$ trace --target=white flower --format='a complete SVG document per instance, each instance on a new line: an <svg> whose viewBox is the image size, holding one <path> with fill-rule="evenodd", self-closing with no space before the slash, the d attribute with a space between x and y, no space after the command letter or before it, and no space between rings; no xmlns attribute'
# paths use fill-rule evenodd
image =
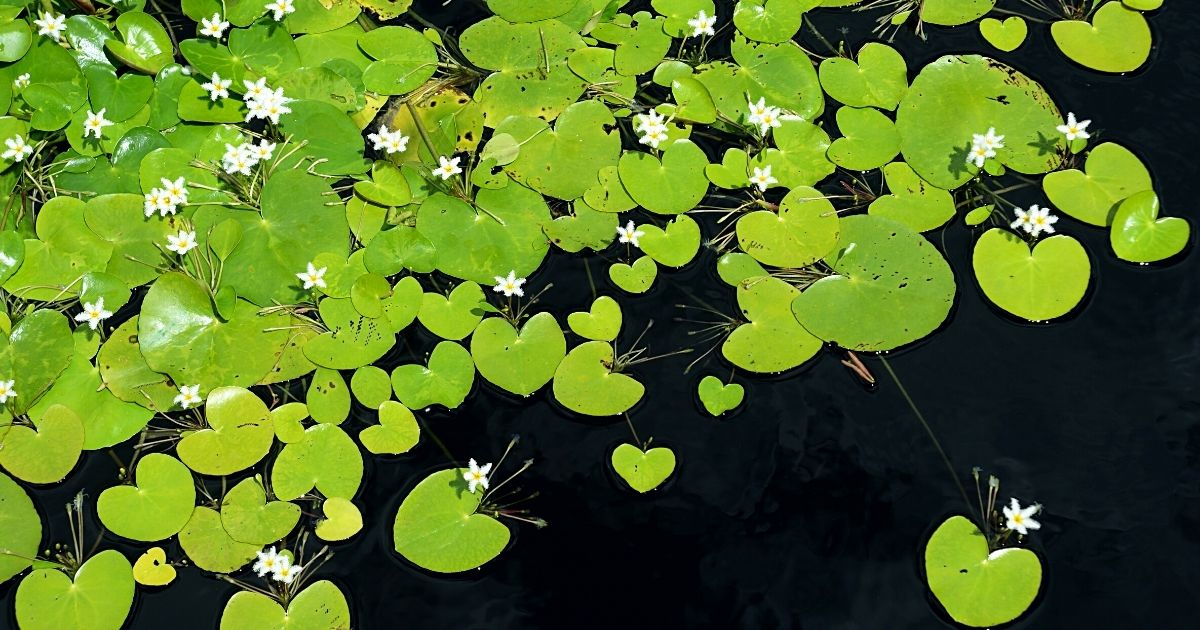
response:
<svg viewBox="0 0 1200 630"><path fill-rule="evenodd" d="M34 23L38 28L38 34L50 37L56 41L60 41L65 28L66 15L62 14L58 14L42 12L40 19L35 19Z"/></svg>
<svg viewBox="0 0 1200 630"><path fill-rule="evenodd" d="M273 124L278 124L280 120L281 115L293 112L285 103L290 101L290 99L280 100L272 99L263 104L263 110L264 114L262 117L268 118Z"/></svg>
<svg viewBox="0 0 1200 630"><path fill-rule="evenodd" d="M14 388L15 380L0 380L0 404L5 404L11 398L16 398L17 394Z"/></svg>
<svg viewBox="0 0 1200 630"><path fill-rule="evenodd" d="M197 246L195 231L188 231L180 230L177 235L167 235L168 242L167 249L176 253L181 256L185 255Z"/></svg>
<svg viewBox="0 0 1200 630"><path fill-rule="evenodd" d="M665 127L654 127L652 128L645 128L642 135L639 140L640 144L645 144L657 149L660 144L668 139L667 133Z"/></svg>
<svg viewBox="0 0 1200 630"><path fill-rule="evenodd" d="M765 102L765 98L761 98L756 102L748 100L748 104L749 114L747 120L749 124L758 125L761 123L762 117L769 109Z"/></svg>
<svg viewBox="0 0 1200 630"><path fill-rule="evenodd" d="M296 9L293 0L275 0L265 6L266 10L273 12L273 17L275 21L282 21L286 15L293 13Z"/></svg>
<svg viewBox="0 0 1200 630"><path fill-rule="evenodd" d="M230 97L228 89L232 83L232 79L226 79L222 80L218 73L214 72L211 77L210 81L202 84L201 87L205 90L209 92L211 101L217 101L221 99Z"/></svg>
<svg viewBox="0 0 1200 630"><path fill-rule="evenodd" d="M222 158L222 166L226 173L231 174L239 173L245 175L252 175L251 169L259 162L257 156L258 150L251 144L244 142L236 146L226 143L226 151Z"/></svg>
<svg viewBox="0 0 1200 630"><path fill-rule="evenodd" d="M4 141L7 149L0 157L15 162L21 162L26 157L33 153L33 148L27 143L25 138L18 134Z"/></svg>
<svg viewBox="0 0 1200 630"><path fill-rule="evenodd" d="M273 573L280 566L281 562L287 562L287 556L281 556L276 552L276 548L273 546L265 551L261 551L257 552L257 560L251 567L259 577L264 576L269 573Z"/></svg>
<svg viewBox="0 0 1200 630"><path fill-rule="evenodd" d="M1003 142L1005 135L996 135L995 128L989 128L986 134L973 134L973 145L980 145L988 149L993 151L992 158L995 150L1005 148Z"/></svg>
<svg viewBox="0 0 1200 630"><path fill-rule="evenodd" d="M477 486L481 486L486 491L489 486L489 481L487 476L492 467L491 462L480 467L473 458L469 460L469 470L463 473L463 478L468 482L469 490L472 494L475 493Z"/></svg>
<svg viewBox="0 0 1200 630"><path fill-rule="evenodd" d="M447 158L441 155L439 158L439 166L433 172L441 177L443 181L447 180L453 176L462 173L462 169L458 165L460 157Z"/></svg>
<svg viewBox="0 0 1200 630"><path fill-rule="evenodd" d="M495 276L496 284L494 287L495 292L502 293L507 297L511 297L515 295L519 297L523 297L524 293L521 287L526 282L526 278L519 278L515 276L515 270L511 270L507 277Z"/></svg>
<svg viewBox="0 0 1200 630"><path fill-rule="evenodd" d="M166 195L162 189L156 187L144 195L144 212L146 217L153 216L154 212L159 212L162 201Z"/></svg>
<svg viewBox="0 0 1200 630"><path fill-rule="evenodd" d="M312 262L308 262L306 271L301 273L296 274L299 279L303 281L303 288L307 290L315 287L323 289L327 286L323 278L327 270L327 267L315 268Z"/></svg>
<svg viewBox="0 0 1200 630"><path fill-rule="evenodd" d="M30 73L23 73L14 80L13 85L14 90L22 90L30 85Z"/></svg>
<svg viewBox="0 0 1200 630"><path fill-rule="evenodd" d="M1077 139L1086 139L1090 138L1090 134L1086 131L1087 127L1091 124L1091 120L1081 121L1077 121L1075 114L1072 112L1068 114L1067 119L1063 125L1058 125L1057 130L1061 133L1063 133L1068 141L1073 141Z"/></svg>
<svg viewBox="0 0 1200 630"><path fill-rule="evenodd" d="M634 223L631 219L624 228L618 225L617 230L620 243L629 243L635 247L639 247L638 239L642 236L644 236L644 232L637 230Z"/></svg>
<svg viewBox="0 0 1200 630"><path fill-rule="evenodd" d="M650 110L645 114L638 114L635 118L635 124L634 128L635 132L642 133L649 129L665 129L665 116L654 110Z"/></svg>
<svg viewBox="0 0 1200 630"><path fill-rule="evenodd" d="M202 18L202 27L199 32L203 35L219 39L222 37L224 32L231 24L227 21L223 21L219 13L214 13L211 19L207 18Z"/></svg>
<svg viewBox="0 0 1200 630"><path fill-rule="evenodd" d="M1035 237L1044 232L1050 234L1056 233L1053 225L1058 221L1058 217L1051 215L1048 208L1040 208L1036 204L1030 207L1027 217L1027 220L1030 226L1030 234Z"/></svg>
<svg viewBox="0 0 1200 630"><path fill-rule="evenodd" d="M98 297L95 303L85 303L82 311L74 316L74 320L78 322L87 322L91 330L96 330L100 323L104 320L112 316L112 312L104 309L104 301L103 297Z"/></svg>
<svg viewBox="0 0 1200 630"><path fill-rule="evenodd" d="M231 174L239 173L248 176L252 174L252 169L257 163L245 155L237 155L234 159L223 162L223 167L226 173Z"/></svg>
<svg viewBox="0 0 1200 630"><path fill-rule="evenodd" d="M247 80L243 80L245 91L245 99L248 101L261 99L271 93L271 89L267 86L265 76L254 82Z"/></svg>
<svg viewBox="0 0 1200 630"><path fill-rule="evenodd" d="M779 108L775 107L767 107L765 111L759 116L759 123L761 132L764 136L773 128L777 128L781 126L780 116L781 112Z"/></svg>
<svg viewBox="0 0 1200 630"><path fill-rule="evenodd" d="M266 161L270 160L277 145L264 139L257 144L249 144L247 153L257 161Z"/></svg>
<svg viewBox="0 0 1200 630"><path fill-rule="evenodd" d="M994 149L990 148L983 143L975 142L968 154L967 163L972 163L978 168L982 168L988 158L996 157L996 153Z"/></svg>
<svg viewBox="0 0 1200 630"><path fill-rule="evenodd" d="M1042 525L1031 517L1041 510L1040 504L1035 504L1026 508L1022 508L1016 498L1012 498L1010 506L1002 508L1002 511L1007 520L1006 526L1009 530L1013 530L1022 535L1026 535L1029 530L1038 530Z"/></svg>
<svg viewBox="0 0 1200 630"><path fill-rule="evenodd" d="M92 134L99 140L102 136L104 127L114 125L112 121L107 120L104 116L107 108L102 108L97 112L93 112L89 110L87 113L87 117L84 123L84 138Z"/></svg>
<svg viewBox="0 0 1200 630"><path fill-rule="evenodd" d="M272 574L274 580L287 584L291 584L299 573L304 568L300 565L292 564L287 556L279 556L278 563Z"/></svg>
<svg viewBox="0 0 1200 630"><path fill-rule="evenodd" d="M698 14L693 18L688 20L687 25L693 28L692 37L703 35L714 36L715 32L714 28L716 21L716 15L711 16L707 16L703 10L700 10Z"/></svg>
<svg viewBox="0 0 1200 630"><path fill-rule="evenodd" d="M1015 230L1022 230L1028 233L1032 233L1032 226L1030 219L1031 212L1026 211L1020 208L1015 208L1014 211L1016 218L1010 225L1011 228ZM1038 207L1035 205L1030 208L1031 211Z"/></svg>
<svg viewBox="0 0 1200 630"><path fill-rule="evenodd" d="M267 117L267 104L261 100L248 99L245 102L247 106L247 113L245 119L246 123L253 120Z"/></svg>
<svg viewBox="0 0 1200 630"><path fill-rule="evenodd" d="M198 404L203 400L199 393L199 384L190 386L184 385L179 387L179 393L174 399L174 403L181 406L181 408L186 409Z"/></svg>
<svg viewBox="0 0 1200 630"><path fill-rule="evenodd" d="M768 165L764 168L753 167L753 174L750 178L750 183L757 186L761 192L765 192L769 186L779 181L771 175L772 166Z"/></svg>
<svg viewBox="0 0 1200 630"><path fill-rule="evenodd" d="M186 204L189 194L184 177L179 177L174 180L166 178L161 178L160 181L163 186L163 191L170 197L172 204Z"/></svg>

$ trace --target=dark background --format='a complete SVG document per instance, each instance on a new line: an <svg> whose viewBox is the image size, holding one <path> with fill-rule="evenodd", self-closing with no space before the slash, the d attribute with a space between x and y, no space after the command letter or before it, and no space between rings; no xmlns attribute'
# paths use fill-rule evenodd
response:
<svg viewBox="0 0 1200 630"><path fill-rule="evenodd" d="M624 489L606 464L610 450L631 437L624 422L588 423L556 409L545 391L525 402L483 386L456 412L420 414L458 459L496 460L512 433L523 437L508 464L532 457L536 462L520 485L541 494L527 504L551 526L518 528L511 547L483 569L454 578L434 577L404 562L391 548L391 523L399 501L416 481L447 462L429 438L407 457L366 457L367 474L358 499L368 526L318 572L348 593L357 628L719 628L901 629L950 627L923 585L919 561L925 538L942 518L965 508L936 451L877 358L863 357L880 382L877 391L865 391L830 351L797 371L773 379L736 377L747 389L746 403L734 415L715 420L701 412L694 390L703 374L729 375L729 367L716 358L682 376L690 357L664 359L632 369L647 386L646 399L630 414L639 434L674 448L680 465L667 486L644 497ZM888 358L939 437L969 488L972 465L1002 477L1002 498L1044 503L1043 526L1028 543L1046 560L1042 599L1014 628L1195 628L1200 617L1200 421L1197 257L1191 251L1173 264L1141 268L1114 259L1103 231L1063 217L1057 227L1085 243L1095 266L1091 293L1078 313L1051 325L1018 324L985 303L970 273L970 251L976 234L957 221L930 236L951 261L960 283L957 307L944 331ZM1030 24L1030 40L1006 61L1044 83L1063 109L1093 120L1094 141L1115 140L1139 153L1153 173L1165 214L1194 218L1197 82L1200 17L1186 2L1169 3L1150 17L1158 45L1153 61L1135 75L1115 77L1080 69L1057 52L1044 25ZM591 300L584 259L602 293L615 295L625 308L624 349L651 318L650 352L666 352L692 343L675 303L697 303L683 288L733 314L732 291L716 279L711 251L680 272L663 273L648 295L622 295L602 278L616 251L589 258L554 255L526 290L554 283L543 304L562 319ZM154 591L139 587L130 628L214 629L233 586L183 568L174 585ZM33 492L51 542L69 540L61 506L82 488L89 494L89 543L100 528L94 517L94 496L116 482L114 462L104 453L92 453L63 485ZM974 26L930 30L928 42L903 33L896 41L915 70L945 52L989 52ZM821 11L815 18L824 35L836 42L848 12ZM11 603L18 579L0 585L0 626L15 626ZM854 50L871 35L860 15L845 38ZM458 0L437 21L478 19ZM364 412L343 426L353 435L374 419ZM106 538L133 560L141 549ZM418 350L432 345L422 334L412 335ZM1019 203L1044 202L1035 190ZM174 542L166 545L170 559L181 557ZM805 44L822 51L806 31Z"/></svg>

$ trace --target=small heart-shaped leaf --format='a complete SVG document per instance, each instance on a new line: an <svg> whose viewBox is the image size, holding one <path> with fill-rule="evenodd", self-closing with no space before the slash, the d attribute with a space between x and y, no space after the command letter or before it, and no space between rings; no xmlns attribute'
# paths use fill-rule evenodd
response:
<svg viewBox="0 0 1200 630"><path fill-rule="evenodd" d="M1028 24L1021 16L1010 16L1003 21L993 18L986 18L980 21L979 26L980 33L988 43L1000 50L1006 52L1011 52L1019 48L1026 38L1028 33Z"/></svg>
<svg viewBox="0 0 1200 630"><path fill-rule="evenodd" d="M418 443L420 435L420 429L413 412L400 403L388 400L379 407L379 424L367 427L359 433L359 440L367 450L375 454L399 454L407 452Z"/></svg>
<svg viewBox="0 0 1200 630"><path fill-rule="evenodd" d="M657 488L672 475L676 466L676 455L670 448L658 447L645 451L631 444L624 443L617 446L611 455L612 466L619 476L634 490L640 493L645 493Z"/></svg>
<svg viewBox="0 0 1200 630"><path fill-rule="evenodd" d="M719 416L734 409L743 402L744 394L744 389L742 385L733 383L727 385L715 376L710 375L704 377L701 381L698 388L698 395L706 411L714 416Z"/></svg>
<svg viewBox="0 0 1200 630"><path fill-rule="evenodd" d="M352 501L344 498L334 497L325 500L321 506L325 517L316 524L315 531L318 538L329 542L343 541L357 534L363 527L362 513Z"/></svg>
<svg viewBox="0 0 1200 630"><path fill-rule="evenodd" d="M1190 225L1187 220L1177 217L1159 218L1159 199L1153 191L1144 191L1135 194L1120 203L1114 216L1110 238L1110 243L1118 257L1131 262L1146 263L1164 260L1180 253L1190 240Z"/></svg>
<svg viewBox="0 0 1200 630"><path fill-rule="evenodd" d="M621 263L616 263L609 267L609 278L620 288L631 293L644 293L651 287L657 275L657 266L652 258L646 256L636 259L632 265Z"/></svg>
<svg viewBox="0 0 1200 630"><path fill-rule="evenodd" d="M1056 235L1039 242L1032 249L1028 243L1013 233L998 227L985 233L976 244L972 260L976 278L983 292L991 302L1008 312L1031 321L1044 321L1063 316L1075 308L1083 298L1090 282L1091 264L1086 252L1077 240L1067 235Z"/></svg>
<svg viewBox="0 0 1200 630"><path fill-rule="evenodd" d="M166 562L166 556L164 550L160 547L152 547L142 554L133 565L133 576L136 582L145 586L164 586L170 584L176 577L177 573L175 568Z"/></svg>
<svg viewBox="0 0 1200 630"><path fill-rule="evenodd" d="M622 313L620 305L613 298L606 296L599 296L592 304L589 311L572 313L568 315L568 324L572 331L586 339L612 342L620 332L622 321Z"/></svg>

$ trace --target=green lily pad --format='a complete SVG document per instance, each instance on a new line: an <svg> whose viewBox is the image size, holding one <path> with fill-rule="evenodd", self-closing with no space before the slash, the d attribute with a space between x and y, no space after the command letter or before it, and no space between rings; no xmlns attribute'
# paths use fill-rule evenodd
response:
<svg viewBox="0 0 1200 630"><path fill-rule="evenodd" d="M831 57L821 62L819 70L821 85L832 98L848 106L859 108L866 107L875 107L888 110L894 110L908 89L907 65L903 57L892 46L870 41L859 50L857 61L842 57Z"/></svg>
<svg viewBox="0 0 1200 630"><path fill-rule="evenodd" d="M835 171L835 164L826 156L831 144L829 136L821 127L805 121L787 119L782 122L782 126L773 130L772 134L776 148L769 148L757 154L749 164L742 178L750 174L749 168L770 166L779 186L790 188L815 185ZM738 187L749 186L748 178L743 185L740 181Z"/></svg>
<svg viewBox="0 0 1200 630"><path fill-rule="evenodd" d="M744 281L769 275L760 263L747 254L735 251L724 254L717 260L717 272L722 281L731 286L736 288Z"/></svg>
<svg viewBox="0 0 1200 630"><path fill-rule="evenodd" d="M901 137L901 149L906 162L925 180L935 186L949 190L959 187L974 177L973 165L968 169L967 156L973 135L985 133L990 127L1005 136L1003 148L998 149L995 161L1020 173L1039 174L1054 170L1061 163L1056 128L1064 117L1040 84L1002 63L980 56L944 56L921 70L897 110L896 127Z"/></svg>
<svg viewBox="0 0 1200 630"><path fill-rule="evenodd" d="M1091 69L1112 73L1131 72L1141 67L1149 57L1153 39L1147 20L1141 13L1118 2L1106 2L1093 14L1091 23L1080 20L1056 21L1051 26L1051 33L1060 50L1074 61Z"/></svg>
<svg viewBox="0 0 1200 630"><path fill-rule="evenodd" d="M476 568L498 556L508 544L511 534L503 523L478 511L482 493L470 493L459 469L449 469L433 473L418 483L402 502L397 512L393 528L393 539L396 551L407 560L425 569L439 573L456 573Z"/></svg>
<svg viewBox="0 0 1200 630"><path fill-rule="evenodd" d="M1160 261L1176 255L1186 247L1190 238L1190 225L1186 219L1175 217L1159 218L1159 199L1153 191L1142 191L1121 202L1114 217L1110 240L1114 251L1122 260L1143 263Z"/></svg>
<svg viewBox="0 0 1200 630"><path fill-rule="evenodd" d="M119 630L123 625L132 607L135 588L132 566L121 552L111 549L100 552L83 563L75 573L73 579L57 568L37 568L22 580L16 592L16 617L18 626L24 630L61 630L65 628L86 628L98 630Z"/></svg>
<svg viewBox="0 0 1200 630"><path fill-rule="evenodd" d="M820 0L740 0L734 8L733 21L739 32L753 40L778 43L790 40L797 32L807 11L821 4Z"/></svg>
<svg viewBox="0 0 1200 630"><path fill-rule="evenodd" d="M842 107L836 113L837 125L844 136L833 141L828 150L828 157L836 164L849 170L866 171L880 167L892 160L900 150L900 136L891 120L881 112L873 108L864 108Z"/></svg>
<svg viewBox="0 0 1200 630"><path fill-rule="evenodd" d="M336 425L328 424L320 424L306 429L303 441L287 444L277 457L271 471L271 485L279 500L290 501L302 496L314 488L327 497L352 498L357 491L363 475L363 463L361 454L357 446L345 432Z"/></svg>
<svg viewBox="0 0 1200 630"><path fill-rule="evenodd" d="M778 212L759 210L742 216L737 222L736 231L740 248L763 264L780 267L803 267L819 259L833 249L837 242L840 222L834 207L824 194L811 187L798 187L789 192L780 203Z"/></svg>
<svg viewBox="0 0 1200 630"><path fill-rule="evenodd" d="M669 478L676 468L676 455L670 448L658 447L644 451L640 448L631 444L625 443L617 446L611 455L612 466L619 476L634 490L640 493L645 493L657 488Z"/></svg>
<svg viewBox="0 0 1200 630"><path fill-rule="evenodd" d="M117 327L100 348L96 362L105 390L123 401L136 404L152 411L166 412L174 407L173 399L178 392L167 375L151 370L142 353L137 334L139 317L133 317Z"/></svg>
<svg viewBox="0 0 1200 630"><path fill-rule="evenodd" d="M871 203L868 213L904 223L917 232L926 232L943 226L955 216L956 210L954 199L950 192L933 186L923 180L905 162L894 162L885 166L883 170L890 194L881 196Z"/></svg>
<svg viewBox="0 0 1200 630"><path fill-rule="evenodd" d="M344 421L349 415L351 404L351 397L350 390L340 372L325 368L317 368L306 392L306 404L309 414L316 422L338 424Z"/></svg>
<svg viewBox="0 0 1200 630"><path fill-rule="evenodd" d="M679 140L665 147L661 161L653 155L638 151L628 151L621 157L618 168L621 182L632 198L642 207L657 214L679 214L692 209L703 199L708 187L708 180L704 173L709 159L698 146L687 140Z"/></svg>
<svg viewBox="0 0 1200 630"><path fill-rule="evenodd" d="M301 515L300 506L286 501L268 501L264 487L258 477L251 477L242 480L229 491L221 501L220 517L222 526L232 539L238 542L261 546L273 543L283 538L294 529Z"/></svg>
<svg viewBox="0 0 1200 630"><path fill-rule="evenodd" d="M719 416L738 407L743 401L745 392L743 386L735 383L725 384L717 377L710 375L704 377L698 385L698 395L706 411L713 416Z"/></svg>
<svg viewBox="0 0 1200 630"><path fill-rule="evenodd" d="M419 365L401 365L391 372L392 385L399 401L411 409L421 409L437 403L451 409L460 406L469 393L474 380L475 368L471 355L463 346L451 341L442 341L435 347L429 358L427 367Z"/></svg>
<svg viewBox="0 0 1200 630"><path fill-rule="evenodd" d="M615 120L607 107L598 101L588 100L573 104L562 112L552 128L541 118L530 116L508 118L496 127L496 134L509 134L519 147L519 155L504 167L514 180L545 195L566 200L576 199L597 183L599 171L606 166L616 166L620 155L620 133L614 129Z"/></svg>
<svg viewBox="0 0 1200 630"><path fill-rule="evenodd" d="M106 528L114 534L137 541L152 542L166 539L180 532L190 519L196 502L196 493L191 472L177 458L161 453L151 453L138 460L133 485L122 485L108 488L101 493L97 501L98 516Z"/></svg>
<svg viewBox="0 0 1200 630"><path fill-rule="evenodd" d="M436 249L438 269L451 276L484 284L491 284L496 276L505 276L512 270L519 277L527 277L538 268L550 248L541 227L551 219L543 196L514 182L502 188L480 190L476 197L477 210L458 199L439 193L433 195L421 205L417 220L417 230L429 240Z"/></svg>
<svg viewBox="0 0 1200 630"><path fill-rule="evenodd" d="M775 373L794 368L813 358L823 347L822 341L810 333L797 322L791 311L790 305L800 294L798 290L780 279L763 275L746 279L737 284L737 299L740 312L748 321L735 329L726 339L722 346L722 355L736 366L754 373Z"/></svg>
<svg viewBox="0 0 1200 630"><path fill-rule="evenodd" d="M553 244L570 253L577 253L587 248L597 251L605 249L613 241L618 223L618 217L611 213L603 212L594 209L583 199L577 199L572 204L572 214L558 217L542 227L546 236Z"/></svg>
<svg viewBox="0 0 1200 630"><path fill-rule="evenodd" d="M172 62L173 44L165 29L157 19L142 11L121 12L115 23L124 40L109 39L104 42L106 49L124 63L134 69L144 73L153 74Z"/></svg>
<svg viewBox="0 0 1200 630"><path fill-rule="evenodd" d="M962 516L953 516L941 524L929 539L924 554L925 573L930 589L949 615L957 622L972 627L991 627L1007 623L1018 618L1031 606L1039 591L1042 579L1042 564L1037 555L1028 549L1011 547L990 551L982 533L974 523Z"/></svg>
<svg viewBox="0 0 1200 630"><path fill-rule="evenodd" d="M350 387L355 398L362 404L368 407L377 408L386 401L390 399L392 393L390 377L386 371L373 365L356 369L351 379Z"/></svg>
<svg viewBox="0 0 1200 630"><path fill-rule="evenodd" d="M995 18L987 18L980 21L979 26L980 33L987 42L999 50L1006 52L1011 52L1023 45L1028 33L1028 24L1021 16L1011 16L1002 21Z"/></svg>
<svg viewBox="0 0 1200 630"><path fill-rule="evenodd" d="M613 416L629 411L642 397L646 389L640 382L630 376L613 371L614 357L613 347L609 343L601 341L588 341L572 349L558 366L553 378L553 393L556 400L569 410L589 416Z"/></svg>
<svg viewBox="0 0 1200 630"><path fill-rule="evenodd" d="M223 476L248 468L266 456L274 441L274 430L267 405L253 393L241 387L219 387L208 392L205 404L205 415L209 428L184 434L176 448L180 458L191 469L201 474Z"/></svg>
<svg viewBox="0 0 1200 630"><path fill-rule="evenodd" d="M140 556L135 562L132 569L134 578L137 583L146 586L164 586L174 581L177 576L176 568L166 562L165 551L160 547L152 547Z"/></svg>
<svg viewBox="0 0 1200 630"><path fill-rule="evenodd" d="M299 442L304 440L305 430L302 421L308 417L308 413L306 405L300 402L290 402L271 410L271 418L276 437L281 442L288 444Z"/></svg>
<svg viewBox="0 0 1200 630"><path fill-rule="evenodd" d="M1123 200L1139 192L1152 190L1153 184L1149 173L1142 161L1128 149L1116 143L1103 143L1092 149L1088 154L1085 164L1085 172L1074 169L1050 173L1043 179L1042 186L1048 198L1055 207L1074 218L1093 225L1104 227L1110 225L1118 204Z"/></svg>
<svg viewBox="0 0 1200 630"><path fill-rule="evenodd" d="M42 525L40 517L31 499L21 487L5 474L0 473L0 550L7 552L0 555L0 583L6 581L30 566L39 549L42 535Z"/></svg>
<svg viewBox="0 0 1200 630"><path fill-rule="evenodd" d="M483 378L504 390L523 396L529 396L551 380L566 351L566 339L553 314L541 311L526 321L519 332L504 318L494 317L484 320L475 331L471 339L470 350L476 367Z"/></svg>
<svg viewBox="0 0 1200 630"><path fill-rule="evenodd" d="M74 344L69 326L65 317L56 311L39 309L21 318L7 335L0 331L0 379L14 381L13 389L17 396L9 400L6 408L15 415L23 414L32 407L70 365L74 352Z"/></svg>
<svg viewBox="0 0 1200 630"><path fill-rule="evenodd" d="M953 304L956 289L954 276L945 258L929 241L903 224L869 214L842 218L838 247L824 261L836 274L816 281L792 302L792 310L799 322L815 336L850 350L885 351L916 341L935 331L945 320Z"/></svg>
<svg viewBox="0 0 1200 630"><path fill-rule="evenodd" d="M976 244L972 260L976 278L983 292L991 302L1008 312L1031 321L1044 321L1063 316L1076 307L1084 297L1090 282L1091 263L1085 250L1079 242L1070 236L1058 235L1039 241L1032 250L1026 241L1004 229L994 228L985 233Z"/></svg>
<svg viewBox="0 0 1200 630"><path fill-rule="evenodd" d="M359 433L359 440L367 450L375 454L401 454L409 451L419 442L420 428L413 413L401 403L388 400L379 405L379 424L367 427Z"/></svg>
<svg viewBox="0 0 1200 630"><path fill-rule="evenodd" d="M351 299L324 298L319 305L322 323L330 330L309 340L303 347L304 355L316 365L331 369L353 369L369 364L386 354L395 343L394 331L388 323L379 318L363 317L354 307Z"/></svg>
<svg viewBox="0 0 1200 630"><path fill-rule="evenodd" d="M366 89L385 95L399 95L412 91L426 82L437 71L438 57L434 45L416 30L401 26L385 26L363 33L359 38L358 42L363 51L376 60L363 71L362 80Z"/></svg>
<svg viewBox="0 0 1200 630"><path fill-rule="evenodd" d="M46 202L38 211L36 225L37 239L26 239L24 263L3 285L4 290L22 299L42 301L66 299L78 296L76 280L87 272L104 270L112 252L112 247L84 225L85 204L77 199L65 196L57 196Z"/></svg>
<svg viewBox="0 0 1200 630"><path fill-rule="evenodd" d="M80 456L84 439L84 427L78 416L66 406L53 405L35 423L36 428L12 424L0 428L0 466L19 479L30 483L41 484L61 482L75 466Z"/></svg>
<svg viewBox="0 0 1200 630"><path fill-rule="evenodd" d="M220 514L215 510L202 506L196 506L190 519L178 535L179 544L193 564L198 568L215 573L231 573L243 567L256 557L260 546L239 542L233 539L223 527Z"/></svg>
<svg viewBox="0 0 1200 630"><path fill-rule="evenodd" d="M661 265L678 268L686 265L695 257L700 245L701 235L699 225L687 215L680 215L668 222L665 230L653 225L640 225L637 229L645 233L639 239L639 246L647 255Z"/></svg>
<svg viewBox="0 0 1200 630"><path fill-rule="evenodd" d="M645 256L634 261L632 265L621 263L615 263L609 267L609 278L620 288L631 293L644 293L651 287L657 275L657 265L652 258Z"/></svg>
<svg viewBox="0 0 1200 630"><path fill-rule="evenodd" d="M996 3L996 0L924 0L920 6L919 17L924 22L944 26L956 26L968 23L984 15L991 10Z"/></svg>
<svg viewBox="0 0 1200 630"><path fill-rule="evenodd" d="M459 283L447 296L435 293L425 293L417 316L422 325L431 332L441 338L455 341L462 340L473 332L480 323L485 312L482 307L487 301L479 284L470 281Z"/></svg>
<svg viewBox="0 0 1200 630"><path fill-rule="evenodd" d="M240 591L234 594L226 604L221 616L220 630L241 630L249 627L258 630L341 630L351 627L351 615L346 598L337 586L325 579L313 583L295 595L289 602L286 610L274 599L258 592Z"/></svg>
<svg viewBox="0 0 1200 630"><path fill-rule="evenodd" d="M622 320L622 310L617 301L608 296L600 296L594 300L588 311L572 313L568 315L567 323L571 330L585 339L611 342L615 340L620 331Z"/></svg>

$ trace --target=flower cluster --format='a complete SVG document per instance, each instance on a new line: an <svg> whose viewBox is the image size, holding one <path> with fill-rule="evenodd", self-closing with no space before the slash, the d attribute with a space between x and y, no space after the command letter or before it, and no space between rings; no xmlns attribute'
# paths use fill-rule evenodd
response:
<svg viewBox="0 0 1200 630"><path fill-rule="evenodd" d="M386 125L381 125L377 133L370 133L366 136L373 144L374 151L384 151L389 155L406 151L409 138L403 135L401 131L397 130L389 131Z"/></svg>
<svg viewBox="0 0 1200 630"><path fill-rule="evenodd" d="M1006 519L1006 528L1012 531L1015 531L1022 535L1027 535L1029 530L1038 530L1042 525L1031 517L1041 510L1041 504L1035 504L1023 509L1016 498L1011 498L1011 506L1003 507L1002 511Z"/></svg>
<svg viewBox="0 0 1200 630"><path fill-rule="evenodd" d="M654 110L650 110L647 114L640 114L635 117L635 124L634 131L641 135L639 142L650 146L657 149L660 143L667 140L667 127L665 117Z"/></svg>
<svg viewBox="0 0 1200 630"><path fill-rule="evenodd" d="M252 568L258 576L262 577L270 574L273 579L284 584L291 584L302 569L302 565L294 564L288 555L276 552L276 548L272 546L268 550L257 552L257 559Z"/></svg>
<svg viewBox="0 0 1200 630"><path fill-rule="evenodd" d="M986 134L973 134L973 139L972 146L967 158L968 163L972 163L978 168L983 168L986 160L994 157L997 155L996 151L1005 147L1003 143L1005 135L996 135L996 128L989 128Z"/></svg>
<svg viewBox="0 0 1200 630"><path fill-rule="evenodd" d="M764 137L773 128L777 128L781 126L781 119L782 113L779 107L766 105L765 98L760 97L757 102L748 100L748 104L749 114L747 118L747 122L753 125L758 125L761 133Z"/></svg>
<svg viewBox="0 0 1200 630"><path fill-rule="evenodd" d="M467 481L469 490L473 495L476 491L477 485L487 490L489 486L488 474L492 467L491 462L480 467L473 458L469 460L469 469L463 473L464 480Z"/></svg>
<svg viewBox="0 0 1200 630"><path fill-rule="evenodd" d="M1051 234L1055 233L1054 224L1058 221L1058 217L1050 214L1049 208L1042 208L1035 204L1030 206L1028 210L1023 210L1019 208L1014 209L1017 219L1010 224L1013 229L1020 229L1035 238L1044 233Z"/></svg>
<svg viewBox="0 0 1200 630"><path fill-rule="evenodd" d="M256 81L243 80L246 89L244 99L248 109L246 123L256 119L267 119L274 124L278 124L281 115L291 113L291 109L286 105L294 100L284 95L282 87L273 89L266 85L266 78L261 78Z"/></svg>
<svg viewBox="0 0 1200 630"><path fill-rule="evenodd" d="M161 178L162 187L155 187L149 192L144 195L144 213L147 218L158 212L160 216L175 215L179 207L187 204L189 193L184 177L179 177L173 180L166 178Z"/></svg>
<svg viewBox="0 0 1200 630"><path fill-rule="evenodd" d="M251 175L253 168L261 162L270 160L277 145L264 139L257 143L243 142L237 146L226 144L226 150L222 158L222 166L225 172L229 174L239 173L243 175Z"/></svg>

